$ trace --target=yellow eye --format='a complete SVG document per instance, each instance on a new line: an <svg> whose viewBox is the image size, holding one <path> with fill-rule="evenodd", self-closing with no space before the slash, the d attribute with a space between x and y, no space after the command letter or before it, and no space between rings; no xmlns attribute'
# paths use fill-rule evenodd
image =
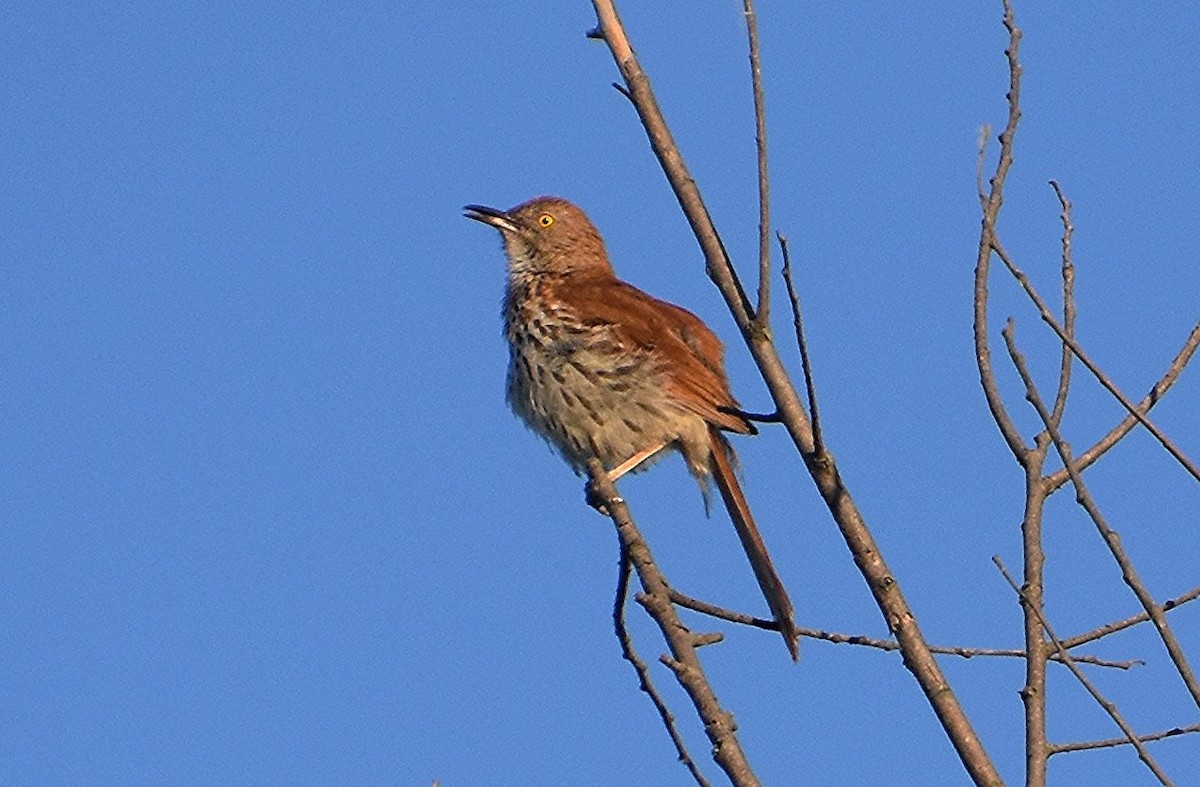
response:
<svg viewBox="0 0 1200 787"><path fill-rule="evenodd" d="M538 221L543 228L549 227L555 223L555 219L550 213L544 213L539 216Z"/></svg>

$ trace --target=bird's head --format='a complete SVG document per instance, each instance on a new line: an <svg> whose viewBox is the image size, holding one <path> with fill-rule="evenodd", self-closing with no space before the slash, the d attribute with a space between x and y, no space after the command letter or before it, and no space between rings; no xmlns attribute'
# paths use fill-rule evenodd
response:
<svg viewBox="0 0 1200 787"><path fill-rule="evenodd" d="M510 275L520 278L542 275L613 275L601 236L584 212L568 201L555 197L537 197L506 211L475 204L464 206L464 216L494 227L500 231L509 261Z"/></svg>

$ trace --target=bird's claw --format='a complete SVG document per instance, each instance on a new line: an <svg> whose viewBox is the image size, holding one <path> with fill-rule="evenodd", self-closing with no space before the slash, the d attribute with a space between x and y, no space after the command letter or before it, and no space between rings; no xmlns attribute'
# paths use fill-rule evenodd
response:
<svg viewBox="0 0 1200 787"><path fill-rule="evenodd" d="M600 493L590 479L585 485L585 501L600 514L606 516L611 515L606 504L610 501L602 495ZM615 503L624 503L623 499L618 496L610 499Z"/></svg>

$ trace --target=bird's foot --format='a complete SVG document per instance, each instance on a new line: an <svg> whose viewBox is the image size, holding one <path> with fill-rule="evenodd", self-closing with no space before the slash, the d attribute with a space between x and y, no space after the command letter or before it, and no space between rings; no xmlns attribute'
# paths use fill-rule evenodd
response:
<svg viewBox="0 0 1200 787"><path fill-rule="evenodd" d="M608 501L599 491L590 479L585 484L585 502L603 516L611 516L607 506ZM619 497L614 497L611 502L618 503L624 503L623 499Z"/></svg>

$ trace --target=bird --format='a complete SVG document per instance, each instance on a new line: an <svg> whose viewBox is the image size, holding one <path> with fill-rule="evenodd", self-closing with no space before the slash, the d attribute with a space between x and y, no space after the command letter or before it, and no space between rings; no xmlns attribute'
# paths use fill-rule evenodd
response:
<svg viewBox="0 0 1200 787"><path fill-rule="evenodd" d="M666 454L677 451L700 486L707 508L709 480L714 480L792 660L798 660L798 635L791 600L772 562L736 476L736 456L723 432L751 435L758 431L733 398L723 362L724 347L713 331L688 310L656 298L617 277L599 232L581 208L561 198L543 195L506 210L475 204L463 206L464 216L499 230L507 260L507 280L502 312L510 358L506 387L508 405L529 428L547 441L579 475L591 458L599 461L613 481L630 471L641 471Z"/></svg>

